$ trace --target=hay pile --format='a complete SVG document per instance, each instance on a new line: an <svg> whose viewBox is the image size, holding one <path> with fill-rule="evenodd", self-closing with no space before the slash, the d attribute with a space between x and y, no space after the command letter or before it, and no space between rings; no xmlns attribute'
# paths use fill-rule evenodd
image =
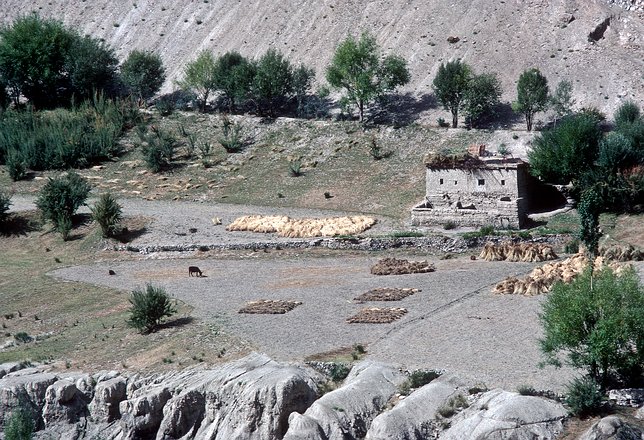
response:
<svg viewBox="0 0 644 440"><path fill-rule="evenodd" d="M398 301L403 299L420 291L420 289L412 288L375 288L354 298L354 300L360 303L368 301Z"/></svg>
<svg viewBox="0 0 644 440"><path fill-rule="evenodd" d="M528 243L506 243L496 244L488 242L485 245L479 256L479 258L489 261L535 262L553 260L558 258L552 246L548 245Z"/></svg>
<svg viewBox="0 0 644 440"><path fill-rule="evenodd" d="M408 311L404 308L384 308L373 307L369 308L365 308L360 311L346 320L347 323L366 323L373 324L390 323L404 316Z"/></svg>
<svg viewBox="0 0 644 440"><path fill-rule="evenodd" d="M435 266L427 261L410 261L402 259L390 258L386 258L378 261L375 265L371 267L371 274L378 275L395 275L419 273L426 273L435 271Z"/></svg>
<svg viewBox="0 0 644 440"><path fill-rule="evenodd" d="M604 257L609 260L622 262L631 261L640 261L644 260L644 251L635 248L631 245L618 245L608 245L600 246L598 250L600 256Z"/></svg>
<svg viewBox="0 0 644 440"><path fill-rule="evenodd" d="M286 216L270 216L252 215L237 218L234 222L227 226L227 231L247 231L265 233L276 233L283 237L299 238L314 237L327 237L343 235L351 235L361 233L373 226L377 222L373 217L361 216L322 218L292 219Z"/></svg>
<svg viewBox="0 0 644 440"><path fill-rule="evenodd" d="M548 293L557 280L566 283L570 283L590 264L590 260L582 254L577 254L563 261L554 263L548 263L534 269L527 277L523 278L509 277L496 285L492 291L497 294L510 294L531 296ZM610 268L618 275L622 273L630 265L624 265L614 262L607 263L603 257L597 257L593 263L594 269L599 270L606 266Z"/></svg>
<svg viewBox="0 0 644 440"><path fill-rule="evenodd" d="M284 314L292 310L303 303L298 301L276 300L256 300L247 302L239 311L238 313L258 314Z"/></svg>

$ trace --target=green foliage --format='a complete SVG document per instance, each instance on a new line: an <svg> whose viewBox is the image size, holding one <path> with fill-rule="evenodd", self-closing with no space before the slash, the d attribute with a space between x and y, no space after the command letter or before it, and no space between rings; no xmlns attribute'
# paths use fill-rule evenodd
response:
<svg viewBox="0 0 644 440"><path fill-rule="evenodd" d="M599 217L602 207L602 202L594 187L590 187L583 191L577 207L580 219L580 227L579 238L585 245L588 251L592 256L596 256L598 251L598 246L601 235L599 224Z"/></svg>
<svg viewBox="0 0 644 440"><path fill-rule="evenodd" d="M520 395L527 396L534 396L538 395L538 393L532 386L524 384L518 385L516 390Z"/></svg>
<svg viewBox="0 0 644 440"><path fill-rule="evenodd" d="M447 221L443 224L443 228L446 230L452 230L457 228L458 226L456 222L452 221Z"/></svg>
<svg viewBox="0 0 644 440"><path fill-rule="evenodd" d="M229 112L233 112L236 106L248 97L255 74L255 65L237 52L233 51L224 54L216 59L214 69L214 82L216 90L222 93Z"/></svg>
<svg viewBox="0 0 644 440"><path fill-rule="evenodd" d="M601 408L603 395L600 387L594 379L586 376L587 377L576 378L566 386L566 396L564 401L569 408L572 414L581 417L594 414Z"/></svg>
<svg viewBox="0 0 644 440"><path fill-rule="evenodd" d="M370 141L369 153L373 159L377 161L383 159L389 158L393 154L392 150L383 151L383 150L377 142L376 138L372 137Z"/></svg>
<svg viewBox="0 0 644 440"><path fill-rule="evenodd" d="M91 189L89 183L75 172L71 171L64 176L55 178L50 178L41 191L36 201L36 205L41 212L44 219L52 222L56 230L62 233L65 239L71 229L72 217L78 208L85 203Z"/></svg>
<svg viewBox="0 0 644 440"><path fill-rule="evenodd" d="M571 114L572 114L575 101L572 97L572 93L573 87L571 82L567 80L561 80L558 84L553 95L548 98L549 105L555 114L555 121Z"/></svg>
<svg viewBox="0 0 644 440"><path fill-rule="evenodd" d="M296 110L298 117L303 117L308 115L307 106L307 102L315 77L315 72L314 70L303 65L300 65L293 70L292 81L294 94L297 102L297 106Z"/></svg>
<svg viewBox="0 0 644 440"><path fill-rule="evenodd" d="M128 56L121 66L121 79L130 94L137 97L140 100L146 100L151 98L160 89L164 82L166 77L165 70L161 57L153 52L134 50Z"/></svg>
<svg viewBox="0 0 644 440"><path fill-rule="evenodd" d="M562 365L561 356L565 357L566 363L576 368L584 368L590 377L606 387L610 379L620 379L627 383L638 378L644 366L644 328L641 324L641 318L644 313L644 289L640 286L637 274L631 269L617 276L608 268L594 272L589 268L569 284L557 283L542 305L541 319L545 336L540 341L542 351L546 357L546 362L555 365Z"/></svg>
<svg viewBox="0 0 644 440"><path fill-rule="evenodd" d="M517 112L522 113L525 117L528 132L532 130L533 120L535 114L544 110L548 103L548 94L549 92L547 79L541 73L537 68L531 68L524 71L520 76L517 87L517 100L513 105L513 109Z"/></svg>
<svg viewBox="0 0 644 440"><path fill-rule="evenodd" d="M419 388L431 382L436 378L440 377L440 373L430 370L414 370L410 375L408 380L411 388Z"/></svg>
<svg viewBox="0 0 644 440"><path fill-rule="evenodd" d="M640 162L644 157L644 152L641 152L634 148L631 140L618 131L607 134L600 143L597 160L597 165L601 168L608 172L614 173L618 171L622 171L636 163Z"/></svg>
<svg viewBox="0 0 644 440"><path fill-rule="evenodd" d="M564 252L568 254L575 254L579 252L579 244L580 244L578 239L573 239L566 243L564 248Z"/></svg>
<svg viewBox="0 0 644 440"><path fill-rule="evenodd" d="M11 199L11 195L1 190L0 191L0 224L4 223L8 218L9 214L8 213L11 203L12 205Z"/></svg>
<svg viewBox="0 0 644 440"><path fill-rule="evenodd" d="M222 118L223 120L223 135L218 140L220 143L228 153L235 153L240 151L244 147L243 132L243 128L242 124L231 121L225 114Z"/></svg>
<svg viewBox="0 0 644 440"><path fill-rule="evenodd" d="M289 162L289 171L291 176L294 177L298 177L303 175L304 174L302 168L302 161L299 159L295 160L293 160Z"/></svg>
<svg viewBox="0 0 644 440"><path fill-rule="evenodd" d="M100 225L103 237L108 237L112 236L117 232L119 223L122 217L122 207L110 193L104 193L91 209L93 220L97 222Z"/></svg>
<svg viewBox="0 0 644 440"><path fill-rule="evenodd" d="M16 19L11 25L0 28L0 74L13 91L24 96L37 108L51 108L69 103L72 96L83 99L90 97L95 90L109 91L114 84L117 61L112 50L96 39L80 36L77 31L67 28L59 21L40 18L36 13Z"/></svg>
<svg viewBox="0 0 644 440"><path fill-rule="evenodd" d="M490 225L483 225L485 226L481 226L479 232L480 236L484 237L487 236L495 235L495 231L494 226Z"/></svg>
<svg viewBox="0 0 644 440"><path fill-rule="evenodd" d="M147 166L150 171L157 173L166 169L170 168L173 157L178 143L175 137L170 133L154 127L145 137L145 143L143 146L143 155Z"/></svg>
<svg viewBox="0 0 644 440"><path fill-rule="evenodd" d="M147 284L145 290L137 289L133 290L129 299L132 306L130 310L130 318L128 324L143 333L149 333L155 331L161 323L164 318L171 316L176 313L176 309L170 297L163 288Z"/></svg>
<svg viewBox="0 0 644 440"><path fill-rule="evenodd" d="M28 333L24 332L16 332L18 333L14 334L14 338L17 342L22 343L27 343L32 341L33 339Z"/></svg>
<svg viewBox="0 0 644 440"><path fill-rule="evenodd" d="M10 99L9 94L7 89L8 85L6 81L2 76L0 73L0 111L1 111L7 108L10 102Z"/></svg>
<svg viewBox="0 0 644 440"><path fill-rule="evenodd" d="M601 130L595 119L584 115L575 115L564 119L556 127L541 133L534 139L532 149L528 154L530 165L530 170L532 174L548 182L563 184L579 179L581 174L592 166L597 156L599 143L602 137Z"/></svg>
<svg viewBox="0 0 644 440"><path fill-rule="evenodd" d="M500 98L502 94L502 90L501 83L495 74L483 74L479 75L474 75L470 80L463 98L463 108L468 124L473 127L476 127L482 118L487 115L493 114L495 109L500 103Z"/></svg>
<svg viewBox="0 0 644 440"><path fill-rule="evenodd" d="M18 181L24 179L26 176L26 169L23 158L21 152L11 149L7 153L5 164L10 177L14 181Z"/></svg>
<svg viewBox="0 0 644 440"><path fill-rule="evenodd" d="M614 115L614 120L615 124L618 128L634 123L640 119L641 114L639 106L635 102L631 101L627 101L620 105Z"/></svg>
<svg viewBox="0 0 644 440"><path fill-rule="evenodd" d="M274 116L276 110L284 105L288 99L293 93L293 68L288 60L279 52L274 49L270 49L257 61L255 75L252 86L252 95L255 102L260 113L266 111L270 116Z"/></svg>
<svg viewBox="0 0 644 440"><path fill-rule="evenodd" d="M329 375L332 381L336 382L340 382L344 380L349 374L351 370L351 366L344 363L335 362L330 365L329 370Z"/></svg>
<svg viewBox="0 0 644 440"><path fill-rule="evenodd" d="M12 413L5 423L4 430L4 440L30 440L33 438L33 434L35 427L33 419L30 413L23 408L19 408L18 410Z"/></svg>
<svg viewBox="0 0 644 440"><path fill-rule="evenodd" d="M217 81L215 59L211 52L204 50L198 55L197 59L187 64L184 70L184 79L178 83L184 88L192 91L197 94L197 98L200 103L201 112L205 112L209 97L212 92L217 89Z"/></svg>
<svg viewBox="0 0 644 440"><path fill-rule="evenodd" d="M449 399L445 404L441 406L437 409L437 413L441 416L445 418L449 418L456 414L459 411L468 407L469 405L466 398L461 394L457 394Z"/></svg>
<svg viewBox="0 0 644 440"><path fill-rule="evenodd" d="M450 110L452 114L452 127L456 128L458 124L458 116L459 110L464 103L467 90L469 86L472 75L472 68L458 59L441 65L436 76L433 81L433 89L438 99L446 110Z"/></svg>
<svg viewBox="0 0 644 440"><path fill-rule="evenodd" d="M333 88L344 91L344 100L358 108L360 121L364 121L365 108L376 99L381 97L410 81L410 74L405 60L395 55L390 55L381 60L379 48L374 37L364 32L358 41L351 35L336 48L331 64L326 71L326 79Z"/></svg>
<svg viewBox="0 0 644 440"><path fill-rule="evenodd" d="M131 103L127 101L114 101L106 99L101 95L96 95L92 101L86 101L76 108L68 109L59 109L48 112L36 112L30 106L24 111L7 111L0 114L0 163L21 162L24 168L36 170L63 169L88 166L98 161L113 157L121 152L117 141L125 128L131 124L138 115L138 109L131 109Z"/></svg>

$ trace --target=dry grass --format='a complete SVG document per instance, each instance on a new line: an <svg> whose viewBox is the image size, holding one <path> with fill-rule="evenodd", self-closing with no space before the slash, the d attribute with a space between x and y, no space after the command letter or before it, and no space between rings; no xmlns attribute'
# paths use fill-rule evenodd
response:
<svg viewBox="0 0 644 440"><path fill-rule="evenodd" d="M375 275L397 275L419 273L427 273L435 271L435 267L433 264L426 261L411 261L402 259L390 258L386 258L378 261L375 265L371 267L371 273Z"/></svg>
<svg viewBox="0 0 644 440"><path fill-rule="evenodd" d="M354 298L354 300L360 303L370 301L399 301L420 291L420 289L410 288L376 288L371 290Z"/></svg>
<svg viewBox="0 0 644 440"><path fill-rule="evenodd" d="M356 323L381 324L393 322L403 317L408 311L404 308L386 308L373 307L369 308L364 308L356 314L346 319L346 322L351 324Z"/></svg>
<svg viewBox="0 0 644 440"><path fill-rule="evenodd" d="M247 302L239 311L239 313L254 314L284 314L292 310L303 303L299 301L281 300L256 300Z"/></svg>
<svg viewBox="0 0 644 440"><path fill-rule="evenodd" d="M365 231L376 223L375 218L364 216L350 216L327 218L318 218L292 219L286 216L273 216L251 215L237 218L234 222L227 226L227 231L247 231L263 233L276 233L283 237L297 238L316 237L330 237L344 235L351 235L358 234Z"/></svg>

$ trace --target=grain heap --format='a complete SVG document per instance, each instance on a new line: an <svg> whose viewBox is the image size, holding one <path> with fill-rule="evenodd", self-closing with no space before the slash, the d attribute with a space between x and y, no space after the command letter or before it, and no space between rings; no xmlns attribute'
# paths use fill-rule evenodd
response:
<svg viewBox="0 0 644 440"><path fill-rule="evenodd" d="M252 215L238 218L226 228L229 231L246 231L266 233L276 233L283 237L297 238L316 237L322 236L326 237L357 234L365 231L376 223L376 219L365 216L351 216L327 218L320 218L294 219L284 216L268 216Z"/></svg>
<svg viewBox="0 0 644 440"><path fill-rule="evenodd" d="M357 314L347 318L346 323L366 323L373 324L390 323L404 316L408 311L404 308L386 308L373 307L369 308L365 308L358 312Z"/></svg>
<svg viewBox="0 0 644 440"><path fill-rule="evenodd" d="M371 274L378 275L395 275L419 273L426 273L435 271L435 266L427 261L410 261L402 259L390 258L386 258L378 261L375 265L371 267Z"/></svg>
<svg viewBox="0 0 644 440"><path fill-rule="evenodd" d="M553 247L549 245L528 243L507 243L496 244L489 242L484 245L479 258L489 261L535 262L553 260L558 258L554 251Z"/></svg>
<svg viewBox="0 0 644 440"><path fill-rule="evenodd" d="M247 302L239 311L238 313L256 314L284 314L292 310L303 303L298 301L276 300L256 300Z"/></svg>
<svg viewBox="0 0 644 440"><path fill-rule="evenodd" d="M354 301L360 302L373 301L398 301L403 299L420 291L420 289L412 288L375 288L354 298Z"/></svg>
<svg viewBox="0 0 644 440"><path fill-rule="evenodd" d="M644 260L644 253L641 249L636 249L631 245L616 245L604 245L599 247L599 255L604 257L608 260L623 262L630 261L640 261Z"/></svg>
<svg viewBox="0 0 644 440"><path fill-rule="evenodd" d="M571 283L590 264L590 260L582 254L578 254L560 262L552 263L548 263L536 268L526 277L521 279L514 277L509 277L497 284L492 291L497 294L510 294L530 296L547 293L557 281L561 281L565 283ZM630 265L621 265L615 262L611 262L607 263L603 257L597 257L593 263L594 270L598 270L607 267L614 271L617 275L621 274Z"/></svg>

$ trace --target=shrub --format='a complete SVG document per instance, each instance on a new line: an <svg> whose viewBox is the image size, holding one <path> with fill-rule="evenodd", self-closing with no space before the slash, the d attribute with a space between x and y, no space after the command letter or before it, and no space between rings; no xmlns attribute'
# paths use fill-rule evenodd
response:
<svg viewBox="0 0 644 440"><path fill-rule="evenodd" d="M585 376L580 378L575 378L572 382L567 385L565 401L573 415L582 416L590 415L596 412L602 406L602 393L600 387L596 381L589 377Z"/></svg>
<svg viewBox="0 0 644 440"><path fill-rule="evenodd" d="M329 375L332 381L339 382L345 379L349 374L351 369L349 365L343 363L339 363L335 362L337 363L332 363L329 369Z"/></svg>
<svg viewBox="0 0 644 440"><path fill-rule="evenodd" d="M538 393L533 387L529 385L522 384L517 387L516 391L521 395L526 396L533 396L538 395Z"/></svg>
<svg viewBox="0 0 644 440"><path fill-rule="evenodd" d="M452 230L457 228L457 223L453 221L447 221L443 226L444 229L447 230Z"/></svg>
<svg viewBox="0 0 644 440"><path fill-rule="evenodd" d="M381 147L377 143L376 139L372 138L370 142L370 146L369 153L373 158L375 160L379 160L384 159L389 157L394 153L391 150L387 151L383 151Z"/></svg>
<svg viewBox="0 0 644 440"><path fill-rule="evenodd" d="M438 126L444 128L448 128L450 125L450 123L446 121L445 120L443 117L439 117L437 120Z"/></svg>
<svg viewBox="0 0 644 440"><path fill-rule="evenodd" d="M163 96L158 99L155 104L157 110L161 116L167 116L171 115L174 111L176 107L175 102L172 98L167 96Z"/></svg>
<svg viewBox="0 0 644 440"><path fill-rule="evenodd" d="M152 132L146 136L146 143L143 148L143 152L144 158L148 167L152 172L156 173L168 168L169 168L177 145L177 140L169 133L153 127Z"/></svg>
<svg viewBox="0 0 644 440"><path fill-rule="evenodd" d="M149 333L155 331L162 321L164 317L168 317L176 313L176 309L172 303L171 298L162 287L156 287L151 284L146 284L145 291L138 289L133 290L129 301L132 306L130 310L131 315L128 324L143 333Z"/></svg>
<svg viewBox="0 0 644 440"><path fill-rule="evenodd" d="M9 208L12 203L11 202L11 195L8 194L2 191L0 191L0 224L5 222L8 218L8 214Z"/></svg>
<svg viewBox="0 0 644 440"><path fill-rule="evenodd" d="M162 61L159 55L151 52L134 50L128 56L121 66L121 78L127 89L130 94L135 96L140 100L146 100L152 97L161 87L165 80L165 69ZM157 102L157 110L160 106Z"/></svg>
<svg viewBox="0 0 644 440"><path fill-rule="evenodd" d="M575 254L579 252L579 246L580 244L578 239L573 239L566 243L564 248L564 252L568 254Z"/></svg>
<svg viewBox="0 0 644 440"><path fill-rule="evenodd" d="M14 339L18 342L22 343L26 343L30 342L34 339L33 338L25 332L19 332L14 335Z"/></svg>
<svg viewBox="0 0 644 440"><path fill-rule="evenodd" d="M461 394L457 394L449 399L446 403L437 409L439 415L445 418L449 418L456 414L459 411L468 407L469 405L466 398Z"/></svg>
<svg viewBox="0 0 644 440"><path fill-rule="evenodd" d="M104 193L91 209L93 219L100 225L103 237L108 237L112 236L117 232L119 223L122 216L122 208L113 196L109 193Z"/></svg>
<svg viewBox="0 0 644 440"><path fill-rule="evenodd" d="M291 176L296 177L302 176L304 174L302 170L302 164L301 160L294 160L289 163L289 171Z"/></svg>
<svg viewBox="0 0 644 440"><path fill-rule="evenodd" d="M482 237L493 235L495 234L495 231L494 226L489 225L485 225L481 227L479 231L479 235Z"/></svg>
<svg viewBox="0 0 644 440"><path fill-rule="evenodd" d="M244 146L242 129L243 130L242 124L233 122L225 114L223 117L223 135L218 140L220 143L228 153L232 153L239 152Z"/></svg>
<svg viewBox="0 0 644 440"><path fill-rule="evenodd" d="M87 181L76 173L72 171L65 176L54 178L50 178L41 191L36 201L36 205L42 213L44 219L52 222L55 228L65 236L71 229L71 223L72 217L78 208L85 203L91 189Z"/></svg>
<svg viewBox="0 0 644 440"><path fill-rule="evenodd" d="M635 102L631 101L627 101L620 105L614 115L615 124L618 128L636 122L640 117L640 108Z"/></svg>
<svg viewBox="0 0 644 440"><path fill-rule="evenodd" d="M7 155L5 164L10 177L14 181L18 181L24 179L26 175L26 170L23 158L21 153L15 150L10 150Z"/></svg>
<svg viewBox="0 0 644 440"><path fill-rule="evenodd" d="M4 430L4 440L28 440L32 439L35 426L31 414L22 408L20 408L12 414L5 423Z"/></svg>

